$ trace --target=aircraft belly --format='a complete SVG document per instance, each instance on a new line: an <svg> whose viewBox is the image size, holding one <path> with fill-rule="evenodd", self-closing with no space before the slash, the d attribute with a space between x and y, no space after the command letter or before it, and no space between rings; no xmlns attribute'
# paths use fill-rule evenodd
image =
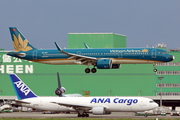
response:
<svg viewBox="0 0 180 120"><path fill-rule="evenodd" d="M46 61L37 61L40 63L47 64L60 65L64 65L77 64L82 64L80 62L73 60L50 60Z"/></svg>
<svg viewBox="0 0 180 120"><path fill-rule="evenodd" d="M68 107L62 106L61 106L57 104L46 102L43 103L45 104L33 104L32 106L33 108L47 111L56 111L67 112L71 112L76 110L73 109Z"/></svg>
<svg viewBox="0 0 180 120"><path fill-rule="evenodd" d="M106 109L106 111L117 112L135 112L133 111L132 111L131 106L119 104L114 104L110 106Z"/></svg>
<svg viewBox="0 0 180 120"><path fill-rule="evenodd" d="M129 60L131 59L127 60L125 60L121 59L123 60L112 60L112 64L151 64L155 62L156 61L142 60Z"/></svg>

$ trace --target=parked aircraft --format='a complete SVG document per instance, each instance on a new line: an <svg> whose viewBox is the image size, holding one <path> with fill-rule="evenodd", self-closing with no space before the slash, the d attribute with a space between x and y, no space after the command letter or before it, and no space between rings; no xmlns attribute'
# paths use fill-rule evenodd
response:
<svg viewBox="0 0 180 120"><path fill-rule="evenodd" d="M85 45L86 49L61 49L61 47L55 42L57 49L37 49L30 44L28 40L24 37L16 27L9 27L12 38L14 49L14 51L8 52L7 55L18 58L36 62L40 63L58 65L68 65L75 64L86 65L87 67L85 70L86 73L96 73L97 69L118 69L120 68L120 64L153 64L155 73L157 70L155 64L161 62L169 62L173 60L175 56L168 54L166 50L155 48L95 48L97 49L89 48L86 43ZM94 66L91 70L89 67L90 65Z"/></svg>
<svg viewBox="0 0 180 120"><path fill-rule="evenodd" d="M16 74L9 74L12 84L18 99L16 101L15 99L15 104L36 109L50 111L71 112L76 112L78 113L78 117L89 117L89 113L95 114L98 115L109 114L112 112L137 112L149 110L153 109L159 106L158 105L157 103L156 103L151 99L143 97L92 97L41 97L36 95Z"/></svg>

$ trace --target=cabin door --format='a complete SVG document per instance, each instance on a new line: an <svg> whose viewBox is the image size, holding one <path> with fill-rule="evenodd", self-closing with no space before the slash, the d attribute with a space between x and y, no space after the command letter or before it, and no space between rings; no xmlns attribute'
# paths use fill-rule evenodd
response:
<svg viewBox="0 0 180 120"><path fill-rule="evenodd" d="M119 52L118 54L118 58L122 58L122 52Z"/></svg>
<svg viewBox="0 0 180 120"><path fill-rule="evenodd" d="M81 51L77 51L77 54L80 55L81 53Z"/></svg>
<svg viewBox="0 0 180 120"><path fill-rule="evenodd" d="M37 50L34 50L33 53L33 59L37 59Z"/></svg>
<svg viewBox="0 0 180 120"><path fill-rule="evenodd" d="M152 49L151 55L152 53L152 58L156 58L156 50L154 49Z"/></svg>

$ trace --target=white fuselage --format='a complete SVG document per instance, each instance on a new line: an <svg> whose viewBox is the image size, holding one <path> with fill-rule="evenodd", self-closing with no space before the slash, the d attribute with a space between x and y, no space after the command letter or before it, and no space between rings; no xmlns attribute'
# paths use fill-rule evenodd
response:
<svg viewBox="0 0 180 120"><path fill-rule="evenodd" d="M36 98L23 99L22 101L31 103L29 104L20 104L23 106L29 107L41 110L56 111L66 111L64 112L73 111L77 111L72 107L67 107L66 105L81 106L84 106L84 108L87 106L92 108L95 107L104 107L105 111L114 112L136 112L150 110L155 108L158 107L158 104L154 102L151 99L142 97L34 97ZM56 104L56 103L60 103L61 104ZM64 104L66 104L65 105L61 105ZM90 110L89 111L90 113Z"/></svg>

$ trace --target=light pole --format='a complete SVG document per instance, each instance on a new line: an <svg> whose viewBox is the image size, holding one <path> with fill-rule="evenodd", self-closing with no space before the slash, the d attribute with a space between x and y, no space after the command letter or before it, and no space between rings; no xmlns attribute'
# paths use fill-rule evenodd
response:
<svg viewBox="0 0 180 120"><path fill-rule="evenodd" d="M162 107L162 79L165 77L158 77L158 78L160 81L160 107Z"/></svg>

